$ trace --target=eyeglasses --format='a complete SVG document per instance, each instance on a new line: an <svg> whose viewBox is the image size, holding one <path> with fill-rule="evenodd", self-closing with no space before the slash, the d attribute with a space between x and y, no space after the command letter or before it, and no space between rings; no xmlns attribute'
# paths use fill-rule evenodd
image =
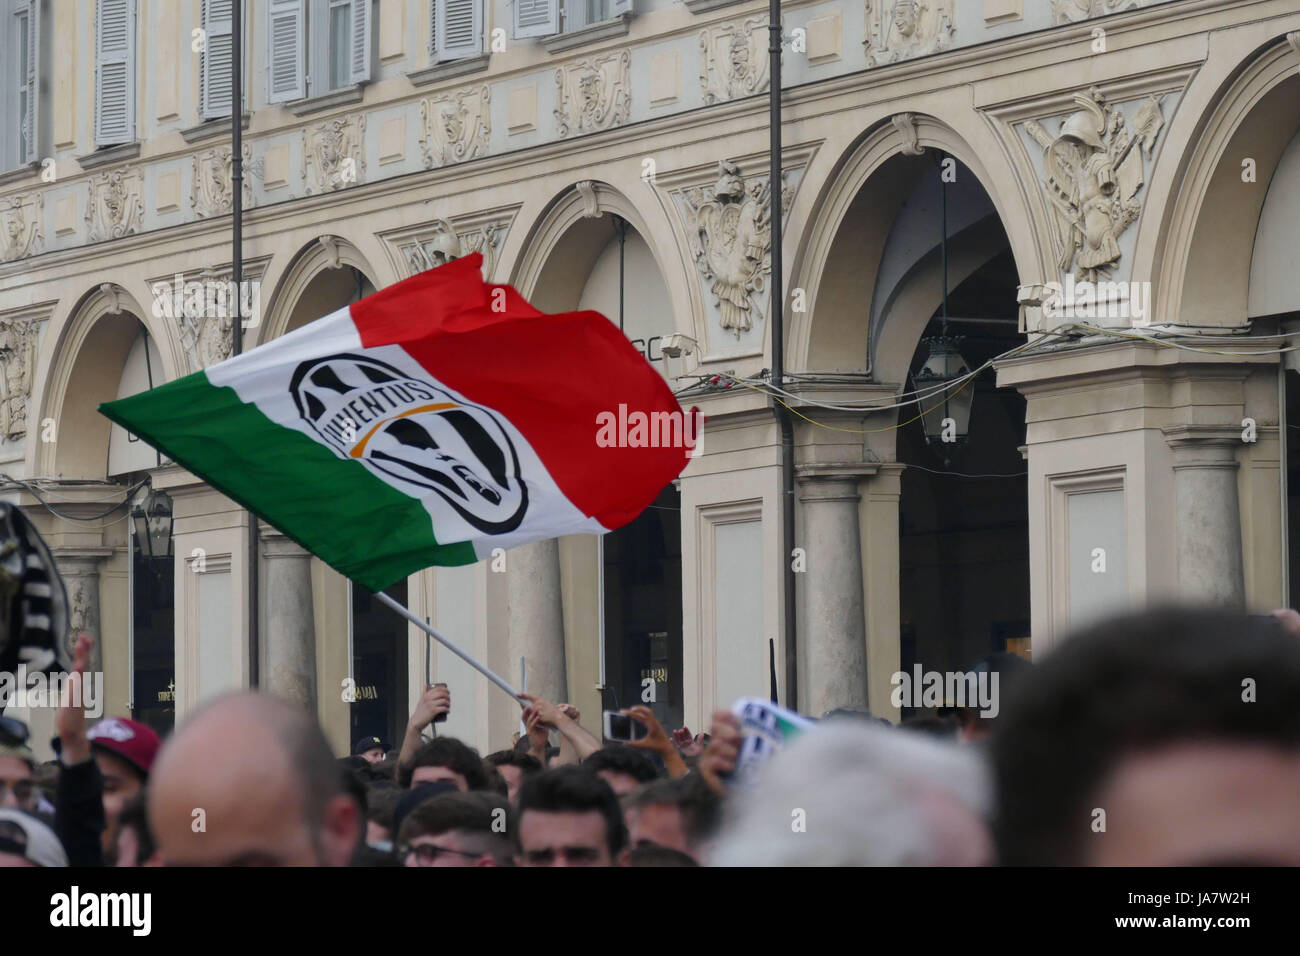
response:
<svg viewBox="0 0 1300 956"><path fill-rule="evenodd" d="M569 865L584 865L594 863L599 857L599 849L592 847L574 846L574 847L547 848L527 851L522 855L531 866L546 866L553 865L557 855L563 857Z"/></svg>
<svg viewBox="0 0 1300 956"><path fill-rule="evenodd" d="M399 848L399 857L404 860L415 853L419 866L432 866L441 854L452 854L475 859L483 855L428 843L421 844L407 845Z"/></svg>
<svg viewBox="0 0 1300 956"><path fill-rule="evenodd" d="M25 744L29 737L29 729L25 723L15 718L0 715L0 738L4 738L8 744L20 746Z"/></svg>

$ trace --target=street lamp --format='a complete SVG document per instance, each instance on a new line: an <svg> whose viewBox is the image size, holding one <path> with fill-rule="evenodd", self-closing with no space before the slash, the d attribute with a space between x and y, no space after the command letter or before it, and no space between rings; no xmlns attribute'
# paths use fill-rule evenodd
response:
<svg viewBox="0 0 1300 956"><path fill-rule="evenodd" d="M913 377L917 389L931 391L930 395L919 399L925 439L928 445L940 444L946 468L951 462L951 451L967 438L974 393L969 381L953 388L953 384L969 374L969 368L958 348L959 338L949 335L948 290L948 218L947 175L941 175L941 330L939 335L923 340L929 346L929 354L923 366ZM942 169L947 155L939 154L937 158ZM942 394L942 400L936 400L937 394Z"/></svg>
<svg viewBox="0 0 1300 956"><path fill-rule="evenodd" d="M172 535L173 519L172 499L166 493L149 488L146 494L135 503L131 516L136 536L146 559L151 562L155 559L171 558L173 541Z"/></svg>
<svg viewBox="0 0 1300 956"><path fill-rule="evenodd" d="M969 384L952 389L950 384L969 374L969 369L957 346L959 339L944 334L924 340L931 350L924 364L912 377L917 388L926 390L944 388L941 399L936 395L921 399L923 428L927 444L938 442L948 449L963 442L968 434L974 393ZM945 449L944 455L946 464L950 458Z"/></svg>

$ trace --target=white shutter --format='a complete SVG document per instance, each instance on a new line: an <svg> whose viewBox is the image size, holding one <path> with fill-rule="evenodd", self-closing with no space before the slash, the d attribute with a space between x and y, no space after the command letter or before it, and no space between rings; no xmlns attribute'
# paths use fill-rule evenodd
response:
<svg viewBox="0 0 1300 956"><path fill-rule="evenodd" d="M267 101L272 103L300 99L305 96L304 50L305 44L305 0L270 0L268 21L268 78Z"/></svg>
<svg viewBox="0 0 1300 956"><path fill-rule="evenodd" d="M611 18L619 16L623 14L629 14L634 12L634 0L611 0L610 9Z"/></svg>
<svg viewBox="0 0 1300 956"><path fill-rule="evenodd" d="M23 132L25 144L22 162L29 163L37 161L38 127L39 108L38 110L39 84L41 73L39 61L40 43L40 12L41 0L27 0L28 45L27 56L27 74L24 80L27 92L26 114L23 118Z"/></svg>
<svg viewBox="0 0 1300 956"><path fill-rule="evenodd" d="M549 36L559 32L559 0L513 0L513 36L517 39L542 36Z"/></svg>
<svg viewBox="0 0 1300 956"><path fill-rule="evenodd" d="M468 57L480 54L482 47L481 40L483 32L482 15L483 0L434 0L435 32L434 36L435 58L438 62Z"/></svg>
<svg viewBox="0 0 1300 956"><path fill-rule="evenodd" d="M562 26L563 32L568 33L577 31L588 25L587 18L587 0L562 0Z"/></svg>
<svg viewBox="0 0 1300 956"><path fill-rule="evenodd" d="M371 77L371 18L372 0L351 0L351 28L349 56L349 81L354 84L370 81Z"/></svg>
<svg viewBox="0 0 1300 956"><path fill-rule="evenodd" d="M233 54L232 45L233 19L233 0L201 0L201 23L206 37L204 50L200 55L200 116L205 120L231 116Z"/></svg>
<svg viewBox="0 0 1300 956"><path fill-rule="evenodd" d="M96 68L95 139L97 147L129 142L135 139L135 0L96 0Z"/></svg>

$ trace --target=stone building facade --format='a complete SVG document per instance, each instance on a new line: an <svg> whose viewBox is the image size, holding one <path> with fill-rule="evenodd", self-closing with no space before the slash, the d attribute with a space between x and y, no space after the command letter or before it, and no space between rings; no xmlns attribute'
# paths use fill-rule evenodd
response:
<svg viewBox="0 0 1300 956"><path fill-rule="evenodd" d="M511 283L542 310L600 308L706 416L703 452L648 514L624 532L535 543L474 567L422 571L403 585L408 604L505 676L579 705L588 726L652 679L663 719L702 730L712 709L783 683L782 566L797 559L800 709L865 708L892 718L890 675L912 663L949 670L1000 647L1048 652L1071 625L1109 608L1182 596L1267 610L1289 599L1287 340L1300 304L1300 5L1294 0L802 0L784 3L783 181L768 181L768 4L751 0L246 0L243 207L248 348L452 256L480 250L489 280ZM231 353L230 308L184 308L187 283L222 291L231 271L230 0L0 0L0 363L0 460L7 496L26 507L57 552L79 621L99 636L111 714L162 706L182 716L204 698L250 681L248 514L96 413L97 404L214 364ZM519 714L508 699L265 525L259 537L259 683L314 708L340 751L359 731L395 734L427 676L453 685L449 730L489 750L508 745ZM969 434L955 450L926 444L910 393L945 313L969 367L993 363L975 382ZM140 558L124 495L146 477L173 502L173 555L165 568ZM780 554L780 441L773 396L796 412L796 556ZM769 286L773 215L783 215L787 380L772 392ZM675 356L662 351L672 333L688 337Z"/></svg>

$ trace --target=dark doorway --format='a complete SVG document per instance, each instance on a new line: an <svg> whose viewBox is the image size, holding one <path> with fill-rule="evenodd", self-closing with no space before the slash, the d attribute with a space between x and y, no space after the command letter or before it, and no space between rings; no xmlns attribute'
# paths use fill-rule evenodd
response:
<svg viewBox="0 0 1300 956"><path fill-rule="evenodd" d="M175 718L174 568L176 559L169 557L150 560L141 552L137 535L131 533L132 568L132 661L134 684L132 716L165 737L173 729Z"/></svg>
<svg viewBox="0 0 1300 956"><path fill-rule="evenodd" d="M1285 391L1287 511L1285 530L1286 536L1285 545L1288 557L1288 581L1290 606L1295 607L1300 598L1300 554L1297 550L1300 546L1300 373L1289 369L1285 373Z"/></svg>
<svg viewBox="0 0 1300 956"><path fill-rule="evenodd" d="M918 662L927 671L962 671L990 652L1007 650L1027 655L1030 623L1027 467L1019 448L1024 444L1025 400L1015 389L997 389L992 369L976 378L968 437L954 449L927 443L921 420L910 422L898 431L897 458L908 466L903 473L900 505L901 669L909 674ZM998 355L1024 343L1015 312L1017 275L1009 248L961 283L949 297L949 334L960 337L959 350L972 371ZM921 367L930 352L923 340L912 360L913 374ZM942 323L937 315L927 326L925 337L938 336Z"/></svg>
<svg viewBox="0 0 1300 956"><path fill-rule="evenodd" d="M617 709L645 703L668 732L683 725L680 494L672 484L661 492L654 504L628 525L604 536L604 581L605 709Z"/></svg>
<svg viewBox="0 0 1300 956"><path fill-rule="evenodd" d="M408 626L407 621L375 599L371 592L353 583L352 587L353 667L356 699L351 705L351 742L365 736L379 736L390 749L399 746L408 716ZM407 600L407 582L403 580L386 589L385 593L405 606Z"/></svg>

